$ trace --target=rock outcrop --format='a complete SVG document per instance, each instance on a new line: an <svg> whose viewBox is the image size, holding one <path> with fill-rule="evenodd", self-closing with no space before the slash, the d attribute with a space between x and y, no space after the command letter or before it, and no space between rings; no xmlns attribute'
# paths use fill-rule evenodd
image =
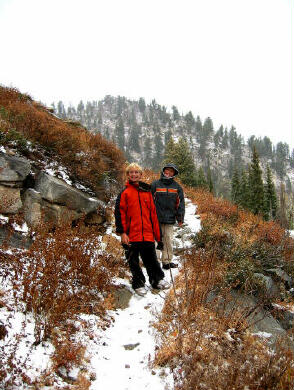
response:
<svg viewBox="0 0 294 390"><path fill-rule="evenodd" d="M92 197L78 189L71 186L64 181L41 170L33 173L34 179L28 180L29 175L32 176L32 169L30 161L25 158L10 156L4 152L0 152L0 213L6 216L16 215L22 213L25 221L30 228L35 229L42 224L49 224L55 226L65 223L70 223L84 216L87 224L102 224L107 218L106 204L101 200ZM14 234L10 235L9 244L15 247L20 247L20 233L17 233L17 237L13 238ZM0 245L8 236L8 229L2 224L0 227Z"/></svg>

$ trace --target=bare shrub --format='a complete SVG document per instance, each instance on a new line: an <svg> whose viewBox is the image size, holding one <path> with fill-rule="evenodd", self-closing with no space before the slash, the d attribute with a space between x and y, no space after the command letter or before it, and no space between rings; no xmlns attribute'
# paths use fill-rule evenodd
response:
<svg viewBox="0 0 294 390"><path fill-rule="evenodd" d="M111 255L101 251L101 246L94 231L80 233L78 227L74 229L64 226L58 228L52 233L40 235L31 248L28 255L29 263L23 274L23 281L24 287L23 298L26 303L27 311L33 311L36 318L36 339L40 341L49 337L54 327L59 326L64 321L74 317L77 313L95 313L103 318L110 301L105 298L110 295L112 290L112 279L120 260Z"/></svg>
<svg viewBox="0 0 294 390"><path fill-rule="evenodd" d="M169 296L155 326L160 335L161 344L156 354L155 364L161 366L167 365L173 370L177 390L202 389L224 390L228 389L289 389L294 376L292 365L293 355L289 350L284 348L282 343L278 343L276 352L271 351L266 343L256 336L251 335L248 331L247 318L254 309L242 309L235 304L230 294L230 288L223 288L221 282L225 275L227 265L216 258L211 258L204 252L198 251L186 255L182 272L176 280L175 289ZM217 300L213 299L216 284L220 286L217 290ZM230 305L230 311L226 310L227 305Z"/></svg>

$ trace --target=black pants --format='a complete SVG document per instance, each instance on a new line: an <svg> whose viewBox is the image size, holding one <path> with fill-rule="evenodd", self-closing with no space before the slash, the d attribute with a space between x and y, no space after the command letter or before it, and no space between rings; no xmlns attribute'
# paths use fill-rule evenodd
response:
<svg viewBox="0 0 294 390"><path fill-rule="evenodd" d="M159 263L157 259L154 242L132 242L129 246L125 251L128 262L132 275L132 285L133 289L143 287L146 281L145 277L139 264L139 255L140 255L147 272L151 286L156 288L159 281L164 278L164 274Z"/></svg>

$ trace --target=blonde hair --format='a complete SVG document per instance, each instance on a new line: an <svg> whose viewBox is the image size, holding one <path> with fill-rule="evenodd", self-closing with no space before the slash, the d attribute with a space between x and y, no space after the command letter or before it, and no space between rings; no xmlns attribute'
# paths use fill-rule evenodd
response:
<svg viewBox="0 0 294 390"><path fill-rule="evenodd" d="M136 163L133 163L129 164L126 168L126 174L128 174L131 169L135 169L139 171L141 173L143 173L143 170L141 166Z"/></svg>

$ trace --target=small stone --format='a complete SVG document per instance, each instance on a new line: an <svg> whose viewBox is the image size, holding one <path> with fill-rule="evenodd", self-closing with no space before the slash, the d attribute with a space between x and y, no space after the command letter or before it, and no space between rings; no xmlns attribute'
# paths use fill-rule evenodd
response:
<svg viewBox="0 0 294 390"><path fill-rule="evenodd" d="M138 333L142 333L143 332L140 328L140 330L138 330Z"/></svg>
<svg viewBox="0 0 294 390"><path fill-rule="evenodd" d="M151 372L152 375L156 375L156 373L153 369Z"/></svg>
<svg viewBox="0 0 294 390"><path fill-rule="evenodd" d="M140 346L140 343L137 343L133 344L129 344L123 345L126 351L127 350L131 350L135 349L139 344Z"/></svg>
<svg viewBox="0 0 294 390"><path fill-rule="evenodd" d="M8 333L4 325L2 324L0 324L0 340L3 340L6 336Z"/></svg>

